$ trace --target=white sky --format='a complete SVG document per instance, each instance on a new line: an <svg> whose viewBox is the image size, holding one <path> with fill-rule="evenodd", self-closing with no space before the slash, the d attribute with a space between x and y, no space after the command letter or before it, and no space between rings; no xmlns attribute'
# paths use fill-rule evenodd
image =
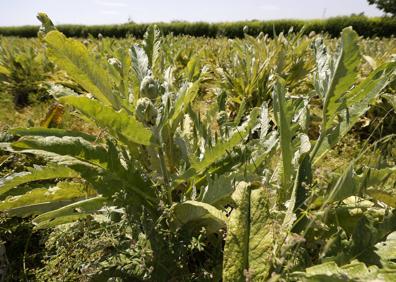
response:
<svg viewBox="0 0 396 282"><path fill-rule="evenodd" d="M162 21L167 22L177 20L214 22L248 20L256 19L265 20L290 18L307 19L316 19L362 12L369 16L379 16L383 14L374 6L369 6L366 0L260 0L127 0L68 0L64 1L58 0L0 0L0 26L27 25L39 25L35 17L38 11L46 12L56 24L70 23L75 24L100 24L125 23L130 19L138 23L158 22Z"/></svg>

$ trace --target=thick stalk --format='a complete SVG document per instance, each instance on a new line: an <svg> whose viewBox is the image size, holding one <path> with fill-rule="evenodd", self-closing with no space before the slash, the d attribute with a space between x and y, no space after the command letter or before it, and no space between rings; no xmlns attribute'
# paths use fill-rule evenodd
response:
<svg viewBox="0 0 396 282"><path fill-rule="evenodd" d="M171 188L169 184L169 177L168 172L166 166L164 154L162 147L161 145L158 150L159 157L160 161L160 165L161 171L164 181L165 188L167 191L167 196L169 205L172 205L173 201L172 199Z"/></svg>

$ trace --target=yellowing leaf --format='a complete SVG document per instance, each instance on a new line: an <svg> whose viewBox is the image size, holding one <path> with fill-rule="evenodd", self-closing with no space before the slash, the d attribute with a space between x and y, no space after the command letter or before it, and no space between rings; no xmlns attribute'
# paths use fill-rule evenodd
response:
<svg viewBox="0 0 396 282"><path fill-rule="evenodd" d="M267 195L263 187L259 187L255 189L249 184L245 182L239 182L232 197L237 207L232 211L227 224L227 235L224 249L223 270L223 281L245 281L248 274L253 281L265 281L268 277L271 265L271 258L274 242L269 215L269 205Z"/></svg>
<svg viewBox="0 0 396 282"><path fill-rule="evenodd" d="M107 105L112 105L115 109L120 109L120 101L113 93L113 91L110 76L105 70L101 68L89 54L88 50L82 43L75 39L66 38L61 32L55 31L50 31L45 37L45 41L47 44L48 54L49 58L61 68L65 70L70 77L99 100Z"/></svg>

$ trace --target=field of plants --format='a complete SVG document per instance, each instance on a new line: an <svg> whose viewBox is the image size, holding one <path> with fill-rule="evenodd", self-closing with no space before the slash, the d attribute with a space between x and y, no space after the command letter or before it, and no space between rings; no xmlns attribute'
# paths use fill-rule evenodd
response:
<svg viewBox="0 0 396 282"><path fill-rule="evenodd" d="M119 39L105 37L69 38L56 29L46 14L38 14L42 25L36 39L0 36L0 281L364 281L396 281L396 38L362 38L350 27L343 29L338 38L303 31L251 36L248 28L243 28L244 38L236 39L163 35L155 25L149 26L141 40L130 37Z"/></svg>

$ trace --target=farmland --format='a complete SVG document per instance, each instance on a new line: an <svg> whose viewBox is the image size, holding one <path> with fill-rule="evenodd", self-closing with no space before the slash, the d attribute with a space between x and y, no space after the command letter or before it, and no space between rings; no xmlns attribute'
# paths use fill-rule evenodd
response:
<svg viewBox="0 0 396 282"><path fill-rule="evenodd" d="M326 34L290 30L284 33L249 35L249 28L244 28L242 38L215 38L163 35L155 25L148 26L142 39L92 36L82 39L67 37L55 28L46 14L40 14L41 27L37 38L0 37L0 221L0 274L10 280L62 281L395 281L396 273L396 93L396 40L392 38L362 38L351 27L345 28L336 39Z"/></svg>

